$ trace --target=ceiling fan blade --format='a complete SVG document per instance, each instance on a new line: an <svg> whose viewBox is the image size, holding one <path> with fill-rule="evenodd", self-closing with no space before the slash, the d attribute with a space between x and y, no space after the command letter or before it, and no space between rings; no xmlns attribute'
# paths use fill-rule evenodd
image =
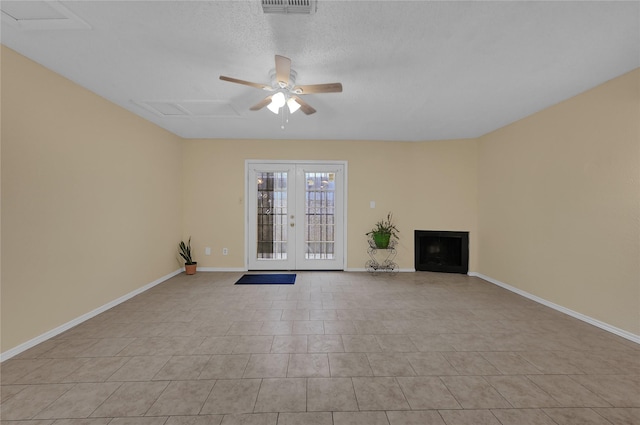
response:
<svg viewBox="0 0 640 425"><path fill-rule="evenodd" d="M261 89L268 91L272 91L273 89L272 87L264 84L256 83L238 79L221 75L219 78L224 81L245 85Z"/></svg>
<svg viewBox="0 0 640 425"><path fill-rule="evenodd" d="M271 103L272 97L273 96L268 96L258 103L250 108L251 111L256 111L261 109Z"/></svg>
<svg viewBox="0 0 640 425"><path fill-rule="evenodd" d="M285 88L289 85L291 70L291 60L285 56L275 55L276 75L276 79L281 88Z"/></svg>
<svg viewBox="0 0 640 425"><path fill-rule="evenodd" d="M304 85L297 86L293 88L293 93L304 95L304 94L323 93L342 92L342 83L328 83L326 84Z"/></svg>
<svg viewBox="0 0 640 425"><path fill-rule="evenodd" d="M290 97L295 100L300 106L300 110L307 115L310 115L316 112L316 110L304 101L299 97L294 95Z"/></svg>

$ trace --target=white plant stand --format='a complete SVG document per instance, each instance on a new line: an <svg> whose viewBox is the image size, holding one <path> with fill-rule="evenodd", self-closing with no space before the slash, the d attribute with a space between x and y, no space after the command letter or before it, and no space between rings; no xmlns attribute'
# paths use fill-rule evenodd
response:
<svg viewBox="0 0 640 425"><path fill-rule="evenodd" d="M387 248L378 248L373 240L369 239L368 241L369 245L367 251L370 257L367 261L365 265L366 270L371 273L381 273L398 272L399 268L397 264L393 261L397 254L395 247L396 241L392 239Z"/></svg>

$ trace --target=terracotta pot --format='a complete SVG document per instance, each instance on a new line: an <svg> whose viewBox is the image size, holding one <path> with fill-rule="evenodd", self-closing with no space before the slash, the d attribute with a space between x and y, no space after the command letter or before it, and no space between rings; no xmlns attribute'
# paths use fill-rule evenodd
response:
<svg viewBox="0 0 640 425"><path fill-rule="evenodd" d="M187 275L192 275L196 273L197 263L196 261L195 263L191 264L185 264L185 271Z"/></svg>

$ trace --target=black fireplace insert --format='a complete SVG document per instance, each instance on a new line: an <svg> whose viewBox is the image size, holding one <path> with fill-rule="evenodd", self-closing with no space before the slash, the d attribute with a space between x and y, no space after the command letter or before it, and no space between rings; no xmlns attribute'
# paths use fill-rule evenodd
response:
<svg viewBox="0 0 640 425"><path fill-rule="evenodd" d="M469 245L469 232L449 231L437 231L415 230L415 267L416 271L427 271L457 273L468 274Z"/></svg>

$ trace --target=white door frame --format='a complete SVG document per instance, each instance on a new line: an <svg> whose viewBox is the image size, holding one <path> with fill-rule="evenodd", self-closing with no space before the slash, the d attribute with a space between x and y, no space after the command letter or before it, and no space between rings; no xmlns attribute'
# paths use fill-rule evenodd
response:
<svg viewBox="0 0 640 425"><path fill-rule="evenodd" d="M343 217L342 235L343 247L342 251L343 259L343 270L347 269L347 215L348 207L347 203L348 197L347 191L348 185L348 162L341 160L265 160L247 159L245 162L245 171L244 175L245 185L244 195L245 215L244 243L245 247L245 254L244 269L249 271L249 256L253 253L250 247L249 238L250 231L249 226L249 220L250 208L249 201L250 191L249 182L250 168L252 165L261 164L275 165L279 164L296 165L303 165L307 164L316 165L337 165L342 166L344 170L343 183L343 197L342 201L343 209L342 213Z"/></svg>

